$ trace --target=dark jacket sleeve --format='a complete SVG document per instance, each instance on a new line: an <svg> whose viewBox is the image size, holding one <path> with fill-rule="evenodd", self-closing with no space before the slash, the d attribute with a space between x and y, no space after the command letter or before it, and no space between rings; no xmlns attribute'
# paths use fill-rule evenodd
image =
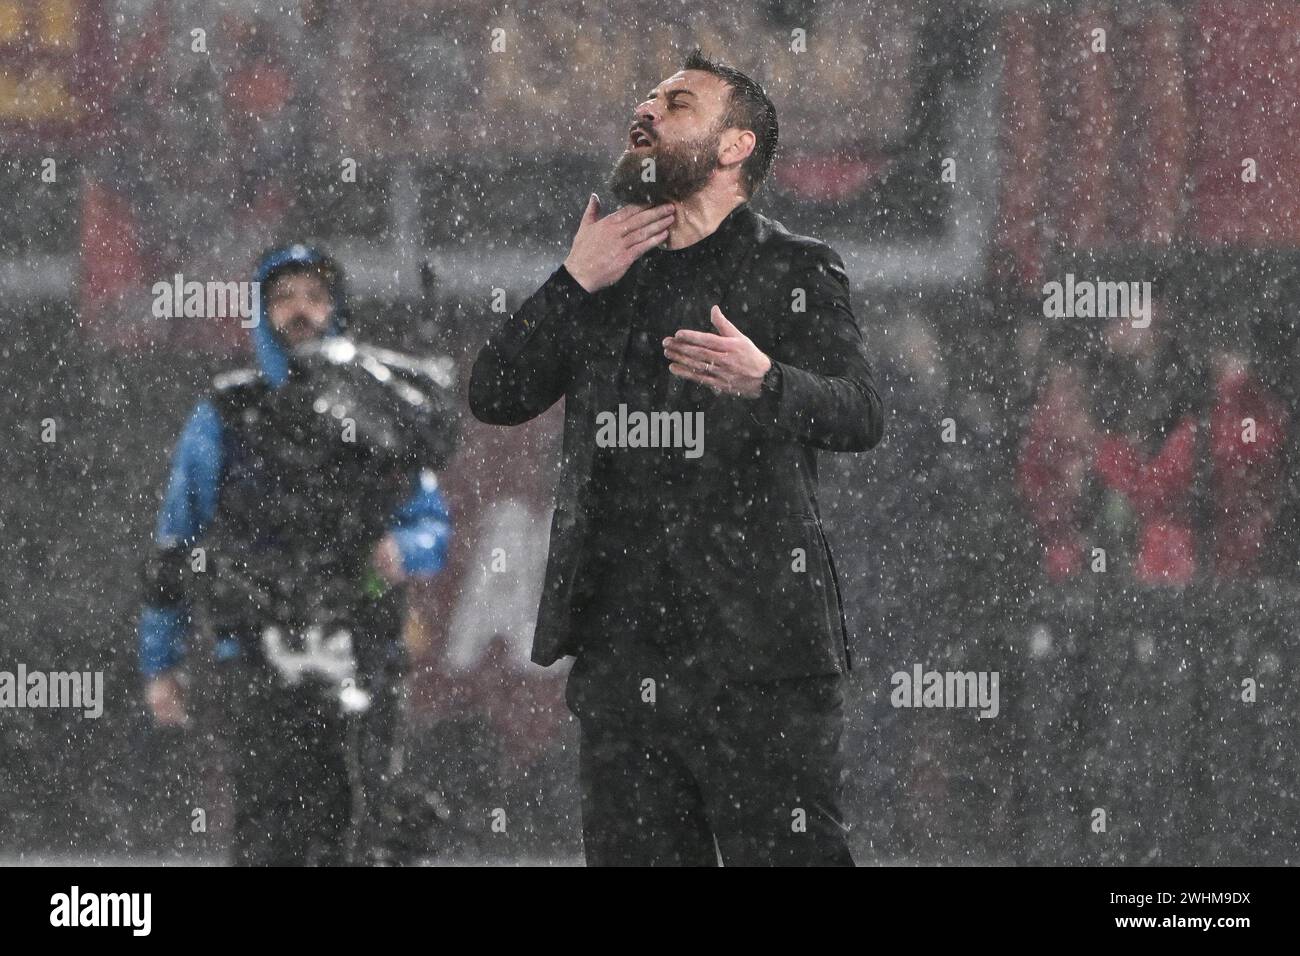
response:
<svg viewBox="0 0 1300 956"><path fill-rule="evenodd" d="M594 299L562 266L494 332L478 355L471 371L468 399L471 411L477 419L488 424L513 425L527 421L543 413L564 395L570 380L570 357L573 349L575 325L581 313Z"/></svg>
<svg viewBox="0 0 1300 956"><path fill-rule="evenodd" d="M787 311L777 333L777 344L770 357L779 367L779 389L757 401L753 416L762 423L779 429L799 442L824 450L854 452L873 448L883 435L883 405L877 388L859 322L851 310L847 275L841 258L827 246L820 245L803 252L797 266L789 272L777 292L784 297L779 307ZM797 288L804 292L804 311L795 311L792 306Z"/></svg>

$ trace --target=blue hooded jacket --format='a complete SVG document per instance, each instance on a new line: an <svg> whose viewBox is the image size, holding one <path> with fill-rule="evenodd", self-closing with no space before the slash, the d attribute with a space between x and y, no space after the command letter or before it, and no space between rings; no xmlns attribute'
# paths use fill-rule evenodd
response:
<svg viewBox="0 0 1300 956"><path fill-rule="evenodd" d="M217 507L224 472L223 427L213 402L203 400L194 409L175 448L168 485L156 525L155 544L162 550L199 539L212 521ZM398 546L404 571L411 577L433 577L443 566L451 534L449 515L434 473L425 469L413 476L410 497L391 515L390 528ZM168 607L145 605L139 621L138 634L141 672L149 678L181 663L191 622L189 607L182 605ZM263 376L277 389L288 379L288 354L268 318L266 302L262 299L256 324L250 330L256 359ZM263 285L269 277L290 264L315 265L326 261L322 252L299 243L266 253L259 265L254 280ZM326 336L342 335L345 304L341 287L335 288L335 305ZM219 658L238 652L233 639L221 639L216 647Z"/></svg>

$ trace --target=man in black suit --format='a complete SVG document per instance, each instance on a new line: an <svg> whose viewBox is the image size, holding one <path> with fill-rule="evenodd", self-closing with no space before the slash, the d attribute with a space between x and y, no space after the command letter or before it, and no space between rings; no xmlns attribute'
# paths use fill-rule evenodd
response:
<svg viewBox="0 0 1300 956"><path fill-rule="evenodd" d="M749 199L767 174L778 141L775 108L757 83L695 52L636 109L627 148L612 172L610 188L627 205L604 217L593 194L564 264L491 336L473 366L469 391L472 411L484 423L521 424L566 399L562 470L532 657L541 666L574 655L565 699L582 724L580 771L586 856L597 865L790 864L852 865L839 803L844 672L851 666L840 593L817 504L817 450L864 452L881 440L883 414L840 257L818 240L794 235L750 209Z"/></svg>

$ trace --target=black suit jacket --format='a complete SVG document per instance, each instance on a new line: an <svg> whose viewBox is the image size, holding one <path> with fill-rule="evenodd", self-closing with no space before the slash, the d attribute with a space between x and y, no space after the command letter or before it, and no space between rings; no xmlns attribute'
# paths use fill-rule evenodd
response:
<svg viewBox="0 0 1300 956"><path fill-rule="evenodd" d="M841 258L822 241L795 235L745 205L736 208L725 220L726 240L709 292L727 317L780 367L781 391L758 400L718 395L689 382L707 401L705 471L688 507L684 571L706 589L719 664L731 678L765 680L841 672L850 665L847 630L833 560L821 527L817 498L817 450L857 452L872 448L882 437L883 411L859 325L850 307L848 282ZM481 422L513 426L541 414L562 398L566 399L562 467L531 659L545 666L574 651L572 601L590 527L589 490L598 413L618 408L613 387L630 330L626 315L627 293L636 263L620 282L589 295L562 267L495 331L476 359L469 384L470 409ZM706 313L695 327L714 332Z"/></svg>

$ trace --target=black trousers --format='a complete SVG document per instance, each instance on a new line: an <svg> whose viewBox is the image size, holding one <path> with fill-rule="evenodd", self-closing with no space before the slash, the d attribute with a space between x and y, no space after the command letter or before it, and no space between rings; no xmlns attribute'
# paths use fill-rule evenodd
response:
<svg viewBox="0 0 1300 956"><path fill-rule="evenodd" d="M337 865L372 862L381 839L381 811L385 799L406 659L400 633L405 611L404 588L359 603L353 614L354 651L361 685L372 695L371 708L362 714L344 717L335 693L318 682L286 687L261 654L256 636L243 634L241 656L217 663L218 699L234 809L232 863L247 866Z"/></svg>
<svg viewBox="0 0 1300 956"><path fill-rule="evenodd" d="M288 688L277 685L273 674L266 667L244 661L231 661L221 665L225 670L222 680L226 719L225 736L234 813L231 863L237 866L343 865L347 860L347 846L352 823L354 795L348 768L348 726L334 699L309 684Z"/></svg>
<svg viewBox="0 0 1300 956"><path fill-rule="evenodd" d="M576 658L566 689L566 703L581 722L580 777L585 854L589 865L796 865L853 865L840 808L844 680L836 674L763 681L726 679L724 663L709 646L707 618L697 613L711 598L678 572L673 525L650 515L645 529L610 514L602 524L605 534L589 545L587 573L580 575L574 606Z"/></svg>
<svg viewBox="0 0 1300 956"><path fill-rule="evenodd" d="M398 717L400 684L395 680L374 681L369 687L373 706L363 714L344 717L334 693L318 685L282 686L264 664L240 660L221 664L223 733L234 812L232 863L245 866L281 866L371 864L385 837L381 817L389 780L389 765Z"/></svg>
<svg viewBox="0 0 1300 956"><path fill-rule="evenodd" d="M839 675L713 685L688 679L673 682L668 674L639 680L633 710L610 705L609 691L620 683L606 667L586 668L580 658L571 674L565 698L581 722L580 771L583 834L587 863L592 866L853 865L840 806L843 681ZM628 698L616 691L616 706Z"/></svg>
<svg viewBox="0 0 1300 956"><path fill-rule="evenodd" d="M373 704L368 712L345 719L340 714L337 700L317 689L272 687L264 676L245 672L233 682L241 689L226 700L226 740L234 809L232 861L235 865L276 866L370 864L385 838L382 816L399 705L397 683L383 683L371 687Z"/></svg>

